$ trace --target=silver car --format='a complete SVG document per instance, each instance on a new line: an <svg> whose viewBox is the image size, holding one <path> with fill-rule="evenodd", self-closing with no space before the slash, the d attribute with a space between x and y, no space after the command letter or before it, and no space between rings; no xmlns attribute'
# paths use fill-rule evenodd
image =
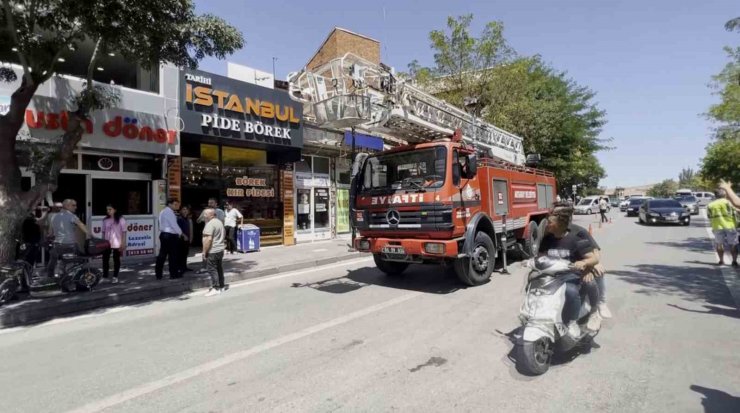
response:
<svg viewBox="0 0 740 413"><path fill-rule="evenodd" d="M688 212L692 215L699 215L699 203L698 199L694 196L682 196L674 198L686 209L687 213Z"/></svg>

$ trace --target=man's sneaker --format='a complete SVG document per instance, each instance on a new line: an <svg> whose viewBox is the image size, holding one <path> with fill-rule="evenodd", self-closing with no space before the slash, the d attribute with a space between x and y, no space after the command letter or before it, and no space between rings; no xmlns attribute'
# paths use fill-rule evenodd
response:
<svg viewBox="0 0 740 413"><path fill-rule="evenodd" d="M581 333L580 328L577 323L578 322L574 320L569 323L568 328L568 335L575 340L576 340L580 337Z"/></svg>
<svg viewBox="0 0 740 413"><path fill-rule="evenodd" d="M594 332L600 330L601 326L602 318L599 313L598 311L594 311L589 317L586 327L588 330Z"/></svg>
<svg viewBox="0 0 740 413"><path fill-rule="evenodd" d="M610 319L612 318L612 314L609 309L606 303L600 303L598 306L598 311L600 315L603 319Z"/></svg>
<svg viewBox="0 0 740 413"><path fill-rule="evenodd" d="M208 297L214 296L220 294L220 290L216 288L211 288L206 292L207 293L203 296Z"/></svg>
<svg viewBox="0 0 740 413"><path fill-rule="evenodd" d="M111 280L112 285L113 284L115 284L119 283L119 279L117 277L113 277Z"/></svg>

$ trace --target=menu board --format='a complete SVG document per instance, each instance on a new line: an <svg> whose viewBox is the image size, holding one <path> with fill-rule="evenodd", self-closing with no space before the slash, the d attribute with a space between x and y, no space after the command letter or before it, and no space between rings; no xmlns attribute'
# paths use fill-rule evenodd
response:
<svg viewBox="0 0 740 413"><path fill-rule="evenodd" d="M295 245L294 228L294 211L293 207L294 201L294 191L293 170L281 170L281 179L282 183L281 188L281 199L283 203L283 245Z"/></svg>
<svg viewBox="0 0 740 413"><path fill-rule="evenodd" d="M180 157L169 157L167 164L168 198L173 198L181 201L181 174L182 165Z"/></svg>

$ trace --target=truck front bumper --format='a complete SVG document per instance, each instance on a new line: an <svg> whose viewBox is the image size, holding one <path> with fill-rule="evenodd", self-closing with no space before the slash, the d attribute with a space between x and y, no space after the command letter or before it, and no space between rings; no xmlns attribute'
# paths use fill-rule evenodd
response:
<svg viewBox="0 0 740 413"><path fill-rule="evenodd" d="M458 258L460 252L458 247L459 239L446 240L420 239L376 238L370 238L362 237L355 240L355 248L360 251L376 254L381 254L384 259L392 261L413 262L421 262L425 260L440 260L454 258Z"/></svg>

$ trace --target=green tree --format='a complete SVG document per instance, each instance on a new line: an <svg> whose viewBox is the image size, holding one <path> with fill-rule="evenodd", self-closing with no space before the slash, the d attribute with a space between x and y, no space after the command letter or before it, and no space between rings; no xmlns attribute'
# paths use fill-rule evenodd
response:
<svg viewBox="0 0 740 413"><path fill-rule="evenodd" d="M241 32L214 15L196 15L192 0L3 0L0 14L0 56L12 56L8 62L22 65L22 79L19 87L12 95L8 113L0 117L0 208L4 212L0 218L0 263L11 260L14 249L14 240L28 211L38 203L46 192L55 190L60 170L66 165L82 135L84 123L93 111L103 109L116 103L118 96L115 88L94 84L93 78L96 62L107 50L115 51L127 59L151 67L163 62L185 67L196 67L198 62L206 56L223 58L244 46ZM25 110L39 86L54 76L58 59L87 43L92 44L93 51L87 62L87 75L84 89L73 98L77 108L70 116L67 131L52 145L36 145L33 152L41 155L33 160L33 167L38 173L35 186L26 192L21 192L21 174L19 166L19 155L16 145ZM17 81L15 72L4 66L0 71L0 81Z"/></svg>
<svg viewBox="0 0 740 413"><path fill-rule="evenodd" d="M678 184L680 188L696 189L699 184L697 175L692 168L683 168L679 175Z"/></svg>
<svg viewBox="0 0 740 413"><path fill-rule="evenodd" d="M666 198L671 197L675 194L678 189L678 183L671 179L667 179L658 184L654 185L651 189L647 191L647 195L652 197L661 198Z"/></svg>
<svg viewBox="0 0 740 413"><path fill-rule="evenodd" d="M595 155L598 151L608 149L606 142L597 138L606 120L604 111L599 109L594 101L595 93L542 62L541 57L519 57L504 38L502 22L490 22L478 37L472 36L469 30L473 15L466 15L458 18L448 17L447 31L434 30L430 34L431 46L435 53L435 66L430 69L421 67L415 60L408 66L415 79L432 94L460 107L465 107L495 125L523 137L525 149L528 153L540 153L543 158L542 167L555 172L560 188L570 188L573 183L596 190L605 172Z"/></svg>
<svg viewBox="0 0 740 413"><path fill-rule="evenodd" d="M722 179L736 184L740 182L740 138L736 139L721 139L709 145L705 156L702 161L702 176L714 186Z"/></svg>

